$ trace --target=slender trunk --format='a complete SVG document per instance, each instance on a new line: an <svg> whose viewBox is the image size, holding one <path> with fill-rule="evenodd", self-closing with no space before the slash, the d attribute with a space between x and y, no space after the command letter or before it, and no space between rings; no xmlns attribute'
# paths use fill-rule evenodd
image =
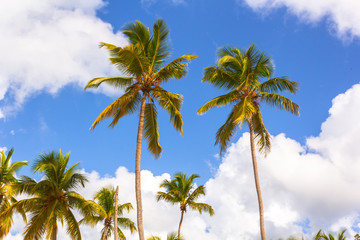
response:
<svg viewBox="0 0 360 240"><path fill-rule="evenodd" d="M137 142L136 151L135 172L135 190L136 194L137 214L137 221L139 237L139 240L145 240L144 234L143 223L142 209L141 188L141 148L143 135L144 117L146 101L146 96L144 92L143 95L141 105L139 123L138 127Z"/></svg>
<svg viewBox="0 0 360 240"><path fill-rule="evenodd" d="M57 226L56 223L53 227L52 233L51 240L56 240L57 238Z"/></svg>
<svg viewBox="0 0 360 240"><path fill-rule="evenodd" d="M180 238L180 234L182 222L183 220L184 210L181 210L181 216L179 224L178 233L178 238Z"/></svg>
<svg viewBox="0 0 360 240"><path fill-rule="evenodd" d="M118 196L119 186L116 187L115 198L115 203L114 224L114 239L117 240L118 240L118 232L117 225L118 209Z"/></svg>
<svg viewBox="0 0 360 240"><path fill-rule="evenodd" d="M253 126L251 120L249 120L250 136L251 151L252 157L253 167L255 182L258 200L259 209L260 221L260 226L261 238L262 240L266 240L265 230L264 219L264 214L263 203L262 199L258 173L256 156L254 140L254 131Z"/></svg>
<svg viewBox="0 0 360 240"><path fill-rule="evenodd" d="M107 233L108 229L108 227L106 224L105 227L104 232L102 236L102 240L105 240L106 238Z"/></svg>

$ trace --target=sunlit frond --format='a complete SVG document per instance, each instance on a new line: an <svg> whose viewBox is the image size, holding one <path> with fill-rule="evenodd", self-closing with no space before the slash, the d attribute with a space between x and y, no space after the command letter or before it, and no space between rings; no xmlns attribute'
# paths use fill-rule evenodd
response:
<svg viewBox="0 0 360 240"><path fill-rule="evenodd" d="M99 84L105 83L116 88L121 88L130 86L134 81L132 77L98 77L100 78L95 78L89 81L85 87L84 89L93 88L97 88L101 85Z"/></svg>
<svg viewBox="0 0 360 240"><path fill-rule="evenodd" d="M162 151L162 148L159 143L159 135L158 128L159 128L158 124L157 115L157 111L155 105L152 103L147 103L145 108L144 123L144 136L148 143L148 148L149 152L153 154L155 158L159 158Z"/></svg>
<svg viewBox="0 0 360 240"><path fill-rule="evenodd" d="M205 113L209 110L214 107L220 107L228 104L239 99L240 96L238 90L234 90L224 95L219 96L210 101L202 106L197 112L197 113L201 115Z"/></svg>
<svg viewBox="0 0 360 240"><path fill-rule="evenodd" d="M293 102L289 99L281 95L273 93L269 93L261 92L261 97L263 101L271 106L276 107L280 109L288 111L296 115L299 115L299 105Z"/></svg>
<svg viewBox="0 0 360 240"><path fill-rule="evenodd" d="M157 86L153 92L154 98L158 101L160 106L166 110L167 110L170 115L170 120L177 131L178 130L181 134L182 136L183 132L183 125L182 116L180 110L182 102L182 95L169 92Z"/></svg>

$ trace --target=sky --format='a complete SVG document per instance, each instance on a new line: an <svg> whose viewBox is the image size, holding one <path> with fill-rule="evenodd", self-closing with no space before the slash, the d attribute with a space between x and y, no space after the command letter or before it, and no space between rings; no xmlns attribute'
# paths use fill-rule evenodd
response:
<svg viewBox="0 0 360 240"><path fill-rule="evenodd" d="M266 158L259 155L259 169L265 209L265 222L268 238L285 238L291 235L310 237L321 228L334 233L346 227L350 237L360 230L360 154L357 150L360 137L360 86L357 71L360 66L360 2L356 0L226 0L222 1L210 0L75 0L71 1L61 0L48 1L36 0L3 0L0 9L0 135L0 147L6 149L15 148L12 161L28 160L30 164L42 153L54 150L71 151L70 164L80 163L81 171L89 175L90 183L80 192L90 199L99 187L111 184L120 185L120 201L135 203L134 190L134 163L138 114L124 117L115 128L108 128L109 121L101 122L93 132L89 128L100 112L123 92L106 86L90 91L82 90L89 80L102 76L116 76L120 73L110 64L106 50L98 48L99 42L106 42L125 47L127 40L121 33L123 25L139 20L149 27L159 18L164 19L169 27L173 58L190 52L199 56L189 64L189 73L184 79L171 81L163 88L184 95L182 110L184 125L184 137L175 131L169 123L167 112L159 111L160 141L164 151L157 161L147 151L145 143L142 152L144 219L145 233L163 235L177 229L180 213L177 206L156 202L155 197L162 179L170 179L176 172L195 173L201 176L196 182L207 187L207 195L201 200L214 206L215 215L211 217L190 211L186 213L182 230L186 239L259 239L257 200L251 166L248 128L239 129L226 153L220 158L218 146L214 146L216 132L225 120L230 107L216 108L201 116L195 113L204 103L224 92L201 82L204 67L215 64L217 48L224 46L248 47L253 43L261 50L270 55L275 66L274 76L285 76L299 83L299 93L289 97L300 106L300 116L262 106L264 121L272 137L272 151ZM17 216L14 229L6 239L22 239L21 233L24 225ZM83 225L83 239L99 239L99 226L93 229ZM17 174L40 178L29 168L24 168ZM60 239L69 239L62 229ZM128 235L128 239L136 239L136 235ZM135 220L135 211L128 215Z"/></svg>

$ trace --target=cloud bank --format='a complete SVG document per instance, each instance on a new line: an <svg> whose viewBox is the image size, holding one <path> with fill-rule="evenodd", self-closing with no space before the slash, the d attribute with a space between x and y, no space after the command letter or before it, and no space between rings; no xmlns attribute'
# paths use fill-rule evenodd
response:
<svg viewBox="0 0 360 240"><path fill-rule="evenodd" d="M328 119L322 124L319 136L308 138L305 146L282 134L273 137L273 146L271 152L266 159L259 157L259 169L265 209L265 217L267 234L269 239L285 238L291 235L299 235L304 234L309 238L321 228L330 231L338 231L344 228L348 228L348 234L353 236L360 226L360 194L358 190L360 185L360 154L358 150L358 144L360 140L360 126L358 122L360 118L360 83L333 99L333 104L330 110ZM237 142L232 144L213 178L206 181L207 195L201 201L211 204L215 210L215 215L211 217L194 212L188 211L185 216L182 230L186 239L206 239L219 240L223 239L232 240L242 239L246 240L255 239L259 236L257 201L252 171L249 141L249 133L244 133ZM154 233L165 237L166 233L177 229L180 213L178 207L164 202L156 203L155 196L161 181L170 178L170 174L166 173L155 177L150 171L142 170L144 222L147 237ZM121 203L130 202L135 203L134 184L134 174L123 167L119 167L116 172L116 177L103 177L95 172L89 173L90 183L80 193L90 200L99 188L110 184L119 185ZM100 225L96 228L83 227L83 238L92 240L99 239ZM15 234L21 231L23 225L19 219L12 234L5 239L21 239L21 234ZM61 239L68 239L63 229L60 233ZM136 235L132 236L127 232L128 240L136 239ZM135 220L135 210L128 216Z"/></svg>
<svg viewBox="0 0 360 240"><path fill-rule="evenodd" d="M331 31L335 32L340 39L347 40L351 40L355 37L360 38L360 15L357 13L360 8L360 2L357 0L302 0L301 1L297 0L237 0L238 2L245 3L256 11L261 11L281 8L285 7L289 12L297 16L302 20L309 23L318 22L322 20L326 20Z"/></svg>
<svg viewBox="0 0 360 240"><path fill-rule="evenodd" d="M86 1L80 0L69 1L63 0L48 1L36 0L10 0L2 2L0 10L0 31L2 36L0 40L0 52L2 57L0 61L0 118L4 117L19 109L26 99L35 94L42 92L55 94L64 86L72 84L83 88L87 81L97 76L111 75L116 73L115 69L108 63L106 50L98 48L99 41L103 41L121 45L126 44L126 40L118 33L114 33L112 26L96 16L96 11L104 5L104 0L90 0ZM110 88L101 90L107 94L115 94Z"/></svg>

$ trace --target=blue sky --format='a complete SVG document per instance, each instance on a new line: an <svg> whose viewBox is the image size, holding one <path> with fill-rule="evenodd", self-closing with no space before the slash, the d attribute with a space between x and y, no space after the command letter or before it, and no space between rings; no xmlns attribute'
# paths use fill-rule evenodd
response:
<svg viewBox="0 0 360 240"><path fill-rule="evenodd" d="M0 31L10 38L0 40L0 51L4 57L0 62L0 107L2 115L0 127L0 147L15 148L14 160L34 160L40 153L53 150L71 151L71 163L79 162L86 172L96 171L100 177L115 177L115 171L120 166L125 167L131 174L134 170L135 147L138 115L127 116L113 129L108 128L108 121L99 124L93 132L88 129L99 113L121 93L105 89L93 92L83 91L85 83L95 77L118 74L109 64L106 51L95 46L102 40L116 45L123 45L127 42L120 34L123 24L139 20L150 27L157 18L163 18L169 26L174 58L186 53L194 53L200 57L190 63L188 75L184 79L172 81L165 86L167 90L182 94L185 98L182 110L184 122L184 137L180 136L169 124L169 116L163 111L159 112L160 142L164 150L160 159L155 161L147 151L144 141L142 167L156 176L166 173L172 174L178 171L200 174L199 184L209 184L209 178L218 179L225 163L233 161L218 158L219 148L214 145L216 131L226 119L229 108L215 109L202 116L196 115L196 110L206 102L222 92L201 81L204 68L215 63L215 54L218 47L230 45L246 49L252 42L261 50L272 56L276 68L274 76L287 76L300 84L299 92L291 98L301 106L300 117L266 107L262 108L266 126L273 137L282 134L303 147L302 154L314 152L322 156L326 154L319 145L307 145L311 136L325 139L330 130L322 125L330 117L329 111L335 104L333 99L359 83L358 73L360 47L359 43L360 27L356 12L360 7L358 2L349 0L334 6L330 1L316 0L303 4L290 0L249 0L245 1L227 0L223 1L207 0L142 0L128 1L112 0L105 3L100 0L83 1L77 0L70 4L60 0L50 4L17 0L22 6L17 8L15 3L5 3L0 25ZM302 216L296 222L314 221L316 226L333 226L342 216L335 213L333 223L327 223L314 217ZM247 128L243 128L233 140L234 146L240 145ZM355 205L350 213L355 214L360 205ZM30 169L24 169L21 174L31 174ZM360 159L357 155L352 159L357 163ZM341 126L349 123L334 121ZM348 117L355 119L360 116L355 114ZM7 20L11 20L14 24L7 24ZM283 229L279 234L287 233ZM338 116L334 109L333 116ZM232 156L229 150L228 157Z"/></svg>

